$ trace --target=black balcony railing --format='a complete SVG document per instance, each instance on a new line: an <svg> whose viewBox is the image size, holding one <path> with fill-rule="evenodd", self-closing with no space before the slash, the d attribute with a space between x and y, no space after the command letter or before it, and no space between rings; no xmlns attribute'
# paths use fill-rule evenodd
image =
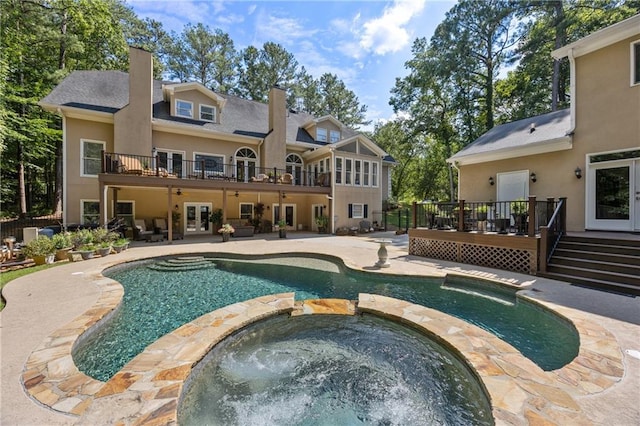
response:
<svg viewBox="0 0 640 426"><path fill-rule="evenodd" d="M512 234L533 236L539 233L542 226L546 226L559 201L548 199L544 201L537 201L535 196L526 200L491 202L467 202L463 200L456 202L442 202L414 203L414 227L424 227L432 229L485 232L494 232L500 234Z"/></svg>
<svg viewBox="0 0 640 426"><path fill-rule="evenodd" d="M101 168L103 174L121 174L152 177L182 179L199 179L216 180L251 183L284 184L302 186L314 186L329 187L331 183L331 172L309 172L299 169L286 169L258 167L253 163L248 161L235 163L227 163L217 162L211 159L196 161L179 159L157 156L145 156L115 153L103 152Z"/></svg>

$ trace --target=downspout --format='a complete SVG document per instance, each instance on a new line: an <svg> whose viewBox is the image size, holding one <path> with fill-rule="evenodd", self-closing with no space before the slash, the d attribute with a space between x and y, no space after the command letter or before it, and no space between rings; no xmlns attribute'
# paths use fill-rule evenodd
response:
<svg viewBox="0 0 640 426"><path fill-rule="evenodd" d="M61 109L59 107L57 111L62 117L62 133L63 137L62 144L62 166L63 168L62 175L63 182L62 207L63 212L62 216L62 220L63 230L67 230L68 218L68 191L67 162L66 163L67 155L67 139L66 120L66 116L61 113Z"/></svg>
<svg viewBox="0 0 640 426"><path fill-rule="evenodd" d="M574 48L569 49L567 57L568 57L570 66L570 91L571 95L570 112L570 128L566 134L572 136L575 130L576 126L576 84L575 65Z"/></svg>

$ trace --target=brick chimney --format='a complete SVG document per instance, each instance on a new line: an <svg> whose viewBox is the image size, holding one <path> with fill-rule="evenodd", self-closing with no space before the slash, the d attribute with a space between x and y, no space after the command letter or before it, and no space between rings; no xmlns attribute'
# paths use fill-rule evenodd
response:
<svg viewBox="0 0 640 426"><path fill-rule="evenodd" d="M140 48L129 47L129 104L114 115L114 151L120 153L126 153L138 155L151 155L152 147L152 133L151 126L153 107L153 63L152 54Z"/></svg>
<svg viewBox="0 0 640 426"><path fill-rule="evenodd" d="M268 116L269 133L262 147L261 157L263 158L263 167L276 167L281 169L285 169L286 147L286 120L287 116L286 103L286 91L275 85L269 92Z"/></svg>

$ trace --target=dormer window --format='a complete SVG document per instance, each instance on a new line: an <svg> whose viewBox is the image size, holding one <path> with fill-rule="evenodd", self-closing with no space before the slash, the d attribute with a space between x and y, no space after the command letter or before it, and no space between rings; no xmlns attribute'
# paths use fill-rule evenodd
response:
<svg viewBox="0 0 640 426"><path fill-rule="evenodd" d="M208 105L200 105L200 120L214 122L216 121L216 107Z"/></svg>
<svg viewBox="0 0 640 426"><path fill-rule="evenodd" d="M316 139L319 141L326 142L327 140L327 129L323 128L317 128L316 135L317 133Z"/></svg>
<svg viewBox="0 0 640 426"><path fill-rule="evenodd" d="M176 100L176 115L181 117L192 118L193 116L193 103L186 101L180 100Z"/></svg>
<svg viewBox="0 0 640 426"><path fill-rule="evenodd" d="M337 142L339 141L341 136L339 131L331 130L330 133L330 142L333 143Z"/></svg>

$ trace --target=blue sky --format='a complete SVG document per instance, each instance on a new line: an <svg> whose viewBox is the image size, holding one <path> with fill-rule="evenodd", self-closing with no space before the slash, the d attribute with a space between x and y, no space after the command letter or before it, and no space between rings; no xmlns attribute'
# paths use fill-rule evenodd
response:
<svg viewBox="0 0 640 426"><path fill-rule="evenodd" d="M388 103L396 78L406 75L404 64L411 56L411 45L417 37L431 37L436 27L444 18L445 14L456 2L447 0L351 1L335 0L331 1L193 0L126 0L138 16L152 18L163 23L164 30L180 33L187 23L203 23L213 29L218 27L229 34L238 50L253 45L259 48L267 41L279 43L288 51L316 78L326 72L335 74L358 96L360 103L368 106L367 119L375 122L392 119L393 112ZM372 130L371 126L361 130Z"/></svg>

